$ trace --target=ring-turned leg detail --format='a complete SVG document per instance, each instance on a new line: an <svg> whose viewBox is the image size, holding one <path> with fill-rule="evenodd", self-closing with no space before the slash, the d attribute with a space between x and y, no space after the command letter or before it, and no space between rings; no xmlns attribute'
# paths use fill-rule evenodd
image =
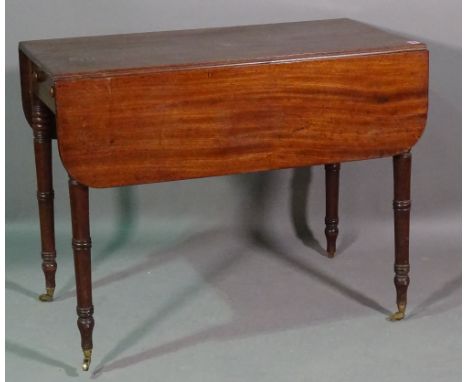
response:
<svg viewBox="0 0 468 382"><path fill-rule="evenodd" d="M395 249L395 260L394 269L395 273L394 282L396 289L398 311L388 318L392 321L396 321L404 319L407 302L407 290L410 282L409 275L410 266L409 263L409 238L411 202L410 197L411 169L411 153L407 152L393 157L394 179L394 199L393 203L394 215Z"/></svg>
<svg viewBox="0 0 468 382"><path fill-rule="evenodd" d="M42 269L45 275L46 293L39 296L39 300L45 302L52 301L55 288L55 276L57 267L56 256L54 226L54 195L52 178L52 152L51 148L52 132L53 127L49 110L39 100L35 100L32 106L32 113L31 126L33 130L37 185L37 196L39 211L40 222L41 242Z"/></svg>
<svg viewBox="0 0 468 382"><path fill-rule="evenodd" d="M79 183L73 179L69 179L69 187L72 221L73 238L72 243L74 258L77 296L77 310L78 318L77 322L81 337L81 344L84 356L82 367L83 371L87 371L91 362L91 356L93 347L92 336L94 325L92 297L91 266L91 243L89 223L89 192L87 187Z"/></svg>
<svg viewBox="0 0 468 382"><path fill-rule="evenodd" d="M92 333L94 326L94 320L93 316L94 308L93 306L86 308L81 308L77 307L78 321L77 321L82 340L83 359L82 366L82 371L88 371L91 361L92 350L93 346L92 341Z"/></svg>
<svg viewBox="0 0 468 382"><path fill-rule="evenodd" d="M327 243L327 252L329 257L334 257L336 250L336 242L339 231L338 228L338 211L339 189L339 181L340 163L332 164L325 165L326 181L326 201L325 232Z"/></svg>

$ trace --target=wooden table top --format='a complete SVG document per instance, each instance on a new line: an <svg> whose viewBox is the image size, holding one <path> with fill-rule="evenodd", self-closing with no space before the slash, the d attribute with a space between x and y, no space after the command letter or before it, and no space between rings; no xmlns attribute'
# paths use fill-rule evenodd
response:
<svg viewBox="0 0 468 382"><path fill-rule="evenodd" d="M427 115L428 52L424 44L393 35L362 23L345 19L136 34L33 41L19 44L23 107L29 123L43 122L44 117L37 114L38 99L53 112L60 156L68 173L82 184L93 187L109 187L212 176L367 159L395 155L410 149L423 133Z"/></svg>
<svg viewBox="0 0 468 382"><path fill-rule="evenodd" d="M20 43L20 50L50 77L55 79L63 77L100 76L138 71L162 71L183 68L233 65L320 58L328 56L399 52L425 49L425 45L381 30L363 23L347 19L326 20L203 29L71 38L29 41Z"/></svg>

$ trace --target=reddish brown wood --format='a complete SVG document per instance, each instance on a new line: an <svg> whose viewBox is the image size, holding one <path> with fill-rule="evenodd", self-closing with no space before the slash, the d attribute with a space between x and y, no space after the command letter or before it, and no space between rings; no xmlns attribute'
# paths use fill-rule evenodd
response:
<svg viewBox="0 0 468 382"><path fill-rule="evenodd" d="M46 289L46 293L40 296L40 301L52 301L55 288L55 275L57 270L54 225L54 199L52 165L51 139L52 131L52 116L49 110L38 99L34 99L31 105L31 126L33 130L37 186L37 197L39 209L41 240L42 267L45 277Z"/></svg>
<svg viewBox="0 0 468 382"><path fill-rule="evenodd" d="M32 109L34 104L40 101L47 107L47 113L51 114L51 110L55 115L55 101L50 99L50 97L44 97L45 93L45 89L50 89L50 87L53 83L52 79L39 68L20 50L19 52L20 74L22 100L22 104L25 117L29 124L32 125ZM56 139L56 127L55 125L56 119L54 115L53 117L48 119L49 134L52 139Z"/></svg>
<svg viewBox="0 0 468 382"><path fill-rule="evenodd" d="M424 50L425 45L356 21L347 19L323 20L216 28L159 32L32 41L21 42L20 47L41 69L55 79L86 77L92 76L101 77L113 76L119 74L133 74L165 70L190 69L203 67L245 65L331 57L338 55L363 54L382 54L390 52Z"/></svg>
<svg viewBox="0 0 468 382"><path fill-rule="evenodd" d="M394 210L395 238L395 266L394 264L395 274L394 281L397 294L397 302L398 312L404 317L407 301L407 291L410 280L408 275L410 270L409 259L409 244L410 216L411 200L410 193L411 171L411 152L406 152L393 157L394 177L394 199L393 206Z"/></svg>
<svg viewBox="0 0 468 382"><path fill-rule="evenodd" d="M32 125L32 104L34 96L33 87L33 75L32 62L20 49L19 53L20 75L21 85L22 105L25 117L29 124Z"/></svg>
<svg viewBox="0 0 468 382"><path fill-rule="evenodd" d="M326 200L325 233L327 241L327 252L330 257L334 257L336 250L336 242L339 231L338 226L339 219L338 218L339 185L339 178L340 164L337 163L325 165L326 179Z"/></svg>
<svg viewBox="0 0 468 382"><path fill-rule="evenodd" d="M260 65L167 72L143 75L61 81L56 84L57 127L60 156L69 173L82 183L94 187L105 187L202 177L372 158L394 154L408 149L419 139L424 127L427 110L427 51L271 65Z"/></svg>
<svg viewBox="0 0 468 382"><path fill-rule="evenodd" d="M83 351L89 351L93 349L92 334L94 326L92 295L91 266L91 243L89 221L89 192L87 187L70 178L69 183L69 187L73 236L72 245L74 257L77 297L77 310L78 318L77 322L81 337L81 343Z"/></svg>
<svg viewBox="0 0 468 382"><path fill-rule="evenodd" d="M35 91L57 114L60 155L69 173L83 184L94 187L108 187L339 162L394 155L410 148L422 134L427 114L427 51L422 43L414 43L355 21L334 20L190 31L163 32L131 35L36 41L21 43L20 49L47 77ZM55 89L54 98L47 89L49 85Z"/></svg>

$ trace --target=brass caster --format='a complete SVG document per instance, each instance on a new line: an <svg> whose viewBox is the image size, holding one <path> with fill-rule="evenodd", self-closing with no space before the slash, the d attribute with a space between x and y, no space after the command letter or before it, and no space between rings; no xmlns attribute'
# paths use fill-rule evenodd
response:
<svg viewBox="0 0 468 382"><path fill-rule="evenodd" d="M82 370L84 371L88 371L91 361L92 349L88 350L83 350L84 357L82 365Z"/></svg>
<svg viewBox="0 0 468 382"><path fill-rule="evenodd" d="M407 308L403 305L398 307L398 311L389 316L388 319L390 321L399 321L405 318L405 308Z"/></svg>
<svg viewBox="0 0 468 382"><path fill-rule="evenodd" d="M334 258L335 256L335 251L331 252L332 251L328 252L327 253L328 258Z"/></svg>
<svg viewBox="0 0 468 382"><path fill-rule="evenodd" d="M49 302L53 301L53 297L55 288L46 288L46 293L39 296L39 300L42 302Z"/></svg>
<svg viewBox="0 0 468 382"><path fill-rule="evenodd" d="M388 319L390 321L398 321L402 320L405 316L405 314L404 312L400 312L398 311L389 316Z"/></svg>

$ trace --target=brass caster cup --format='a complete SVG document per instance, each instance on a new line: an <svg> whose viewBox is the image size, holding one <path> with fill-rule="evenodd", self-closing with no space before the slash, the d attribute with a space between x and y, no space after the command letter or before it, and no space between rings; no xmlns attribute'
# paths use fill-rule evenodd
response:
<svg viewBox="0 0 468 382"><path fill-rule="evenodd" d="M84 357L82 365L82 370L84 371L88 371L91 361L92 349L88 350L83 350Z"/></svg>
<svg viewBox="0 0 468 382"><path fill-rule="evenodd" d="M402 305L398 307L398 311L389 316L388 319L390 321L399 321L403 319L404 319L406 306L402 304Z"/></svg>
<svg viewBox="0 0 468 382"><path fill-rule="evenodd" d="M388 319L390 321L398 321L402 320L405 316L405 313L403 312L398 311L389 316Z"/></svg>
<svg viewBox="0 0 468 382"><path fill-rule="evenodd" d="M39 300L42 302L49 302L53 301L53 297L55 288L46 288L46 293L39 296Z"/></svg>

